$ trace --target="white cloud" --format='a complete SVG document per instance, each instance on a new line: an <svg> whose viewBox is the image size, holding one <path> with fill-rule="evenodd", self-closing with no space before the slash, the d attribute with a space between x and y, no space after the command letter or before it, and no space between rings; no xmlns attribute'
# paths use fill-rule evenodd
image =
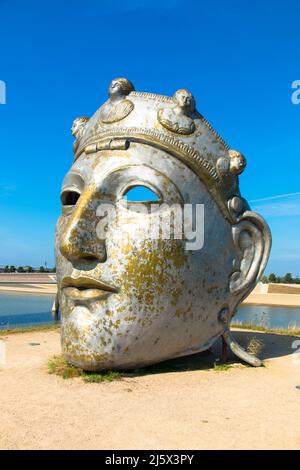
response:
<svg viewBox="0 0 300 470"><path fill-rule="evenodd" d="M251 199L250 203L256 203L266 201L275 200L289 197L300 196L300 192L293 192L295 193L290 193L277 195L263 198L252 200Z"/></svg>
<svg viewBox="0 0 300 470"><path fill-rule="evenodd" d="M273 196L254 200L250 201L253 209L256 210L264 216L267 217L275 217L296 216L300 216L300 192L278 195Z"/></svg>

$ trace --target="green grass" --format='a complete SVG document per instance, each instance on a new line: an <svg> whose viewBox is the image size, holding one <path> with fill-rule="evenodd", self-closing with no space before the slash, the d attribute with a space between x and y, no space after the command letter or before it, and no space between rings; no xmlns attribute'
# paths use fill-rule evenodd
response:
<svg viewBox="0 0 300 470"><path fill-rule="evenodd" d="M231 367L232 369L232 364L228 363L214 363L214 370L217 371L226 371L230 369Z"/></svg>
<svg viewBox="0 0 300 470"><path fill-rule="evenodd" d="M83 375L83 370L72 365L68 363L67 362L62 355L56 355L48 361L48 371L50 374L54 374L66 379L77 377L79 377Z"/></svg>
<svg viewBox="0 0 300 470"><path fill-rule="evenodd" d="M116 371L108 371L100 373L95 373L89 372L91 373L85 372L84 375L83 380L87 383L92 383L111 382L117 380L121 380L122 377L120 373Z"/></svg>
<svg viewBox="0 0 300 470"><path fill-rule="evenodd" d="M231 328L244 329L256 331L273 334L283 335L296 336L300 336L300 331L299 327L293 326L291 326L287 328L268 328L262 325L256 325L251 323L247 323L235 322L231 324Z"/></svg>
<svg viewBox="0 0 300 470"><path fill-rule="evenodd" d="M58 375L64 379L68 379L77 377L81 377L86 383L92 383L111 382L116 380L120 380L122 377L120 373L116 371L90 372L84 370L68 363L62 355L57 355L48 361L48 373Z"/></svg>

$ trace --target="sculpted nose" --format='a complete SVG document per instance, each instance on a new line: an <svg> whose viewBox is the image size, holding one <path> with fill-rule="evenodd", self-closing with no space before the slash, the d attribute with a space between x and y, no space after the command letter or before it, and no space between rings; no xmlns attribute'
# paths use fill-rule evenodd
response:
<svg viewBox="0 0 300 470"><path fill-rule="evenodd" d="M72 262L81 261L93 261L104 262L107 257L105 241L98 238L96 233L97 225L99 219L96 215L97 208L100 203L99 197L97 197L93 188L87 187L79 198L62 234L60 245L60 250L63 256Z"/></svg>

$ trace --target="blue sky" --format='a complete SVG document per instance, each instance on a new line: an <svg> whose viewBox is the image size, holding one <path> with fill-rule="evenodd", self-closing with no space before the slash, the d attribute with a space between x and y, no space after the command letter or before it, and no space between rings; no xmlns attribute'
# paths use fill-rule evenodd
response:
<svg viewBox="0 0 300 470"><path fill-rule="evenodd" d="M69 129L74 118L79 115L91 115L106 98L107 86L112 78L123 75L133 81L136 89L170 95L178 88L188 87L196 97L198 110L206 116L231 147L242 151L247 156L248 166L240 180L242 194L267 218L273 233L273 249L267 272L300 274L300 105L291 104L292 82L300 78L299 46L300 40L300 4L299 0L242 2L238 0L195 1L185 2L180 0L112 1L91 0L66 2L56 0L39 2L35 0L0 0L0 77L7 85L7 103L0 106L0 147L1 161L0 184L0 264L53 264L53 234L55 221L60 212L59 193L62 178L72 161L72 139ZM288 194L295 196L273 197Z"/></svg>

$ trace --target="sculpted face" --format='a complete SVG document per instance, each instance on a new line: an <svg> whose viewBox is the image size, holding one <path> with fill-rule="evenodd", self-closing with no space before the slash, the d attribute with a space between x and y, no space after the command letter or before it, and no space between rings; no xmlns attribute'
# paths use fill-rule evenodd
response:
<svg viewBox="0 0 300 470"><path fill-rule="evenodd" d="M228 283L233 267L235 249L233 245L231 228L199 179L187 166L165 152L153 149L146 145L132 144L128 150L103 152L99 155L82 155L73 166L64 181L62 191L62 215L57 224L57 278L61 289L60 302L62 317L62 344L65 355L72 363L89 369L136 366L154 362L183 353L208 347L207 336L212 339L222 331L223 327L218 318L219 313L229 300ZM150 187L166 205L205 204L204 244L201 250L186 250L186 239L149 239L149 226L160 214L155 210L147 215L140 214L134 204L127 209L122 199L128 188L139 185ZM100 203L112 203L116 209L119 221L108 225L105 239L100 240L97 235L97 226L102 219L95 214ZM167 207L163 212L165 216L170 212Z"/></svg>
<svg viewBox="0 0 300 470"><path fill-rule="evenodd" d="M92 116L76 119L72 131L76 138L73 147L75 161L61 187L62 214L57 223L56 238L56 258L59 308L61 313L61 334L63 353L68 361L87 370L116 369L131 369L208 349L220 336L240 358L257 367L261 362L241 348L230 334L230 321L242 299L252 290L263 271L269 255L271 239L268 227L260 216L252 211L239 193L238 176L245 168L246 161L241 153L229 147L200 113L195 112L195 100L188 90L180 89L171 97L136 91L129 79L119 78L111 82L108 99ZM138 186L146 188L155 194L144 202L126 200L128 190Z"/></svg>
<svg viewBox="0 0 300 470"><path fill-rule="evenodd" d="M117 80L113 80L109 88L109 92L110 96L112 96L122 94L122 88L121 83Z"/></svg>
<svg viewBox="0 0 300 470"><path fill-rule="evenodd" d="M76 119L75 119L71 128L72 135L77 139L83 132L83 130L88 120L88 118L84 117L80 117Z"/></svg>
<svg viewBox="0 0 300 470"><path fill-rule="evenodd" d="M71 130L73 136L76 137L77 134L80 128L83 123L81 118L77 118L79 119L76 119L73 123Z"/></svg>
<svg viewBox="0 0 300 470"><path fill-rule="evenodd" d="M175 92L174 96L174 100L178 105L181 108L183 108L187 110L193 110L194 106L194 100L193 96L189 91L184 89L180 89Z"/></svg>
<svg viewBox="0 0 300 470"><path fill-rule="evenodd" d="M133 87L132 83L128 80L123 78L117 78L119 79L114 79L111 83L108 90L110 98L119 98L124 97L130 93L132 90L133 92Z"/></svg>

